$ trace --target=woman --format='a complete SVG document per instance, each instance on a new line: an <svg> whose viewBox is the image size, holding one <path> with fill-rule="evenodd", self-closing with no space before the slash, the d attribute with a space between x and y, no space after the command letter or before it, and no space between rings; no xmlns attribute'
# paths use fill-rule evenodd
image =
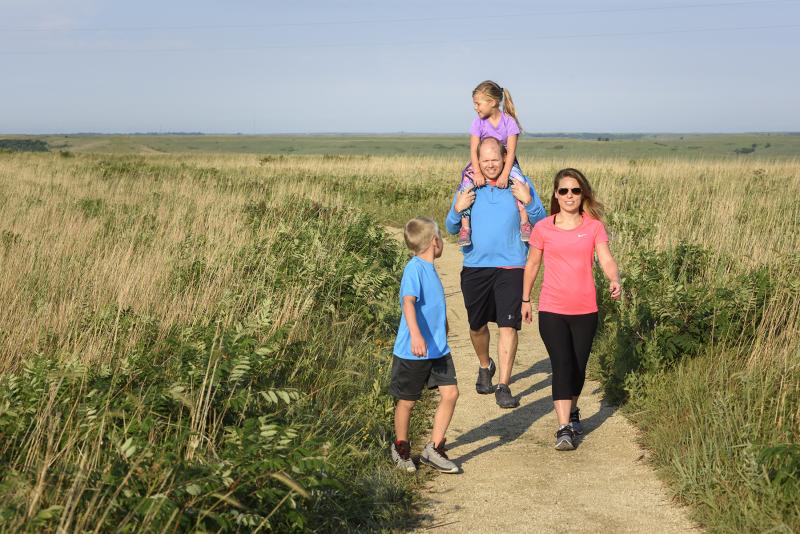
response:
<svg viewBox="0 0 800 534"><path fill-rule="evenodd" d="M585 379L585 371L598 322L598 311L592 267L595 251L604 274L610 282L609 288L612 299L620 299L621 289L617 265L608 247L608 237L602 222L603 206L596 200L585 176L579 170L567 168L555 174L550 215L535 225L530 242L530 249L524 272L522 315L525 322L530 323L532 319L530 294L543 258L545 268L538 309L540 334L548 352L552 368L552 388L555 411L558 417L559 427L556 433L556 450L571 450L575 448L575 437L583 432L579 416L578 401Z"/></svg>

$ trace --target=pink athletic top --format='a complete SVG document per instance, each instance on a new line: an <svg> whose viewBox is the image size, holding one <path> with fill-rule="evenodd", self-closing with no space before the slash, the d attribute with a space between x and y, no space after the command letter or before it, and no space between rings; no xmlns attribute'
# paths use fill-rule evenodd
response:
<svg viewBox="0 0 800 534"><path fill-rule="evenodd" d="M603 223L585 214L582 223L576 228L569 230L557 228L554 224L554 216L549 216L539 221L534 227L530 240L530 245L543 251L544 275L538 303L538 310L567 315L577 315L598 312L595 287L592 270L594 252L596 243L609 242Z"/></svg>

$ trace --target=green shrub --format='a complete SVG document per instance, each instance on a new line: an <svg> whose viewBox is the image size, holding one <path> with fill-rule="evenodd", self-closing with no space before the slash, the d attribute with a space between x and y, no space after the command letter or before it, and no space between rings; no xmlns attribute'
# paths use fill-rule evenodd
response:
<svg viewBox="0 0 800 534"><path fill-rule="evenodd" d="M800 529L800 451L796 445L800 437L800 359L798 312L800 308L800 256L791 253L759 267L743 268L736 260L686 242L658 252L635 242L649 231L646 225L637 228L624 214L616 219L615 234L628 238L628 252L623 263L625 296L622 302L612 301L604 291L598 292L602 323L594 348L598 373L608 400L624 403L642 431L642 443L653 451L653 462L664 472L679 498L693 505L694 518L714 532L794 532ZM597 273L597 286L606 287L601 274Z"/></svg>
<svg viewBox="0 0 800 534"><path fill-rule="evenodd" d="M0 521L6 529L31 531L92 530L127 532L291 530L308 531L372 530L396 524L408 515L414 478L396 476L385 456L385 444L392 434L392 401L384 392L391 360L389 346L398 319L397 292L404 254L372 219L351 209L333 209L303 200L268 210L284 226L267 242L257 236L231 260L242 275L240 298L231 300L227 317L210 317L160 333L157 320L129 309L104 308L87 320L81 328L114 329L123 337L129 328L149 329L136 348L105 365L86 365L48 353L26 359L20 370L0 377ZM194 283L207 272L195 266L206 243L202 237L188 237L181 245L182 257L175 271L175 286ZM278 300L301 287L310 307L301 315L303 326L283 320ZM254 299L244 293L252 289L259 295ZM414 432L425 426L418 420Z"/></svg>
<svg viewBox="0 0 800 534"><path fill-rule="evenodd" d="M769 298L777 289L776 277L770 276L770 268L763 267L738 275L709 276L709 251L683 242L670 250L659 252L637 248L625 261L625 300L622 304L612 301L605 292L600 292L599 304L603 318L603 330L596 351L599 355L600 371L606 393L612 402L623 402L638 383L638 374L657 372L671 367L683 358L697 355L711 343L726 345L740 344L751 345L755 339ZM723 273L730 269L733 260L722 260L713 267ZM603 287L602 273L596 272L597 286ZM796 259L786 259L787 264L796 263Z"/></svg>

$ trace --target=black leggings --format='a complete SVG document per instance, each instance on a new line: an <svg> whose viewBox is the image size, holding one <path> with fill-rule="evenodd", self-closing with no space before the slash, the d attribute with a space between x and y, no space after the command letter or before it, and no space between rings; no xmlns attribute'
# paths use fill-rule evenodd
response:
<svg viewBox="0 0 800 534"><path fill-rule="evenodd" d="M552 371L552 392L553 400L567 400L580 395L585 381L586 368L598 322L598 312L588 314L576 315L566 315L541 311L538 314L540 335L547 349L551 363Z"/></svg>

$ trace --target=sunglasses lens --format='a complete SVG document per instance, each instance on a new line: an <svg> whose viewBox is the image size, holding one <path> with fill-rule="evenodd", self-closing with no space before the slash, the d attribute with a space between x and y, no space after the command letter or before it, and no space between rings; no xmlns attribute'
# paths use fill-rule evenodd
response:
<svg viewBox="0 0 800 534"><path fill-rule="evenodd" d="M574 195L578 195L582 193L582 189L580 188L572 188L571 190Z"/></svg>
<svg viewBox="0 0 800 534"><path fill-rule="evenodd" d="M559 188L557 192L558 192L559 195L565 195L569 192L568 188Z"/></svg>

